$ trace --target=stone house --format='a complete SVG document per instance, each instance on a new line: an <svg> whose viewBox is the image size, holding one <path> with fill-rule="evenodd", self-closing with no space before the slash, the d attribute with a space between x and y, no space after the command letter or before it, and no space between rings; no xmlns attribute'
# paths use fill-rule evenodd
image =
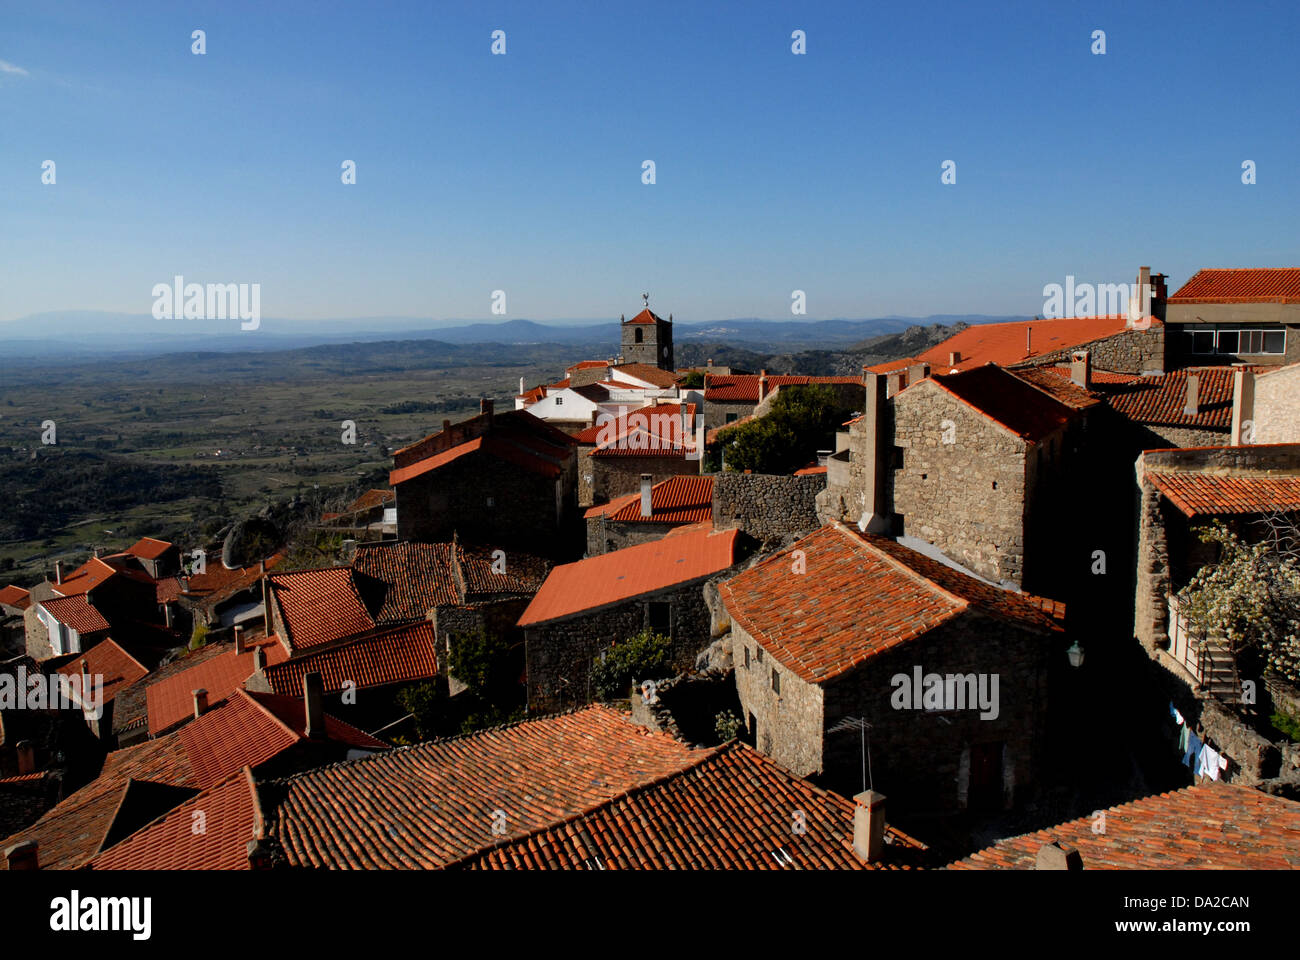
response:
<svg viewBox="0 0 1300 960"><path fill-rule="evenodd" d="M836 391L844 405L850 409L856 409L861 397L861 380L857 377L784 375L768 375L765 370L757 374L740 374L720 375L706 373L704 384L704 423L708 431L754 416L760 416L769 410L772 401L782 387L816 384L827 386Z"/></svg>
<svg viewBox="0 0 1300 960"><path fill-rule="evenodd" d="M578 504L585 507L603 503L640 491L641 476L648 473L655 484L676 476L698 475L702 464L697 404L682 400L669 403L658 403L636 409L622 409L616 419L603 414L588 427L574 435L578 464Z"/></svg>
<svg viewBox="0 0 1300 960"><path fill-rule="evenodd" d="M398 539L434 542L450 540L455 533L472 542L492 543L547 555L565 555L582 550L567 534L576 510L576 460L572 438L522 409L494 415L491 400L483 400L481 414L456 425L445 420L443 430L396 452L390 482L397 494Z"/></svg>
<svg viewBox="0 0 1300 960"><path fill-rule="evenodd" d="M1065 574L1053 565L1052 530L1064 520L1065 478L1079 454L1087 414L992 364L953 374L924 376L890 396L888 376L868 372L865 414L850 424L846 447L828 460L827 489L819 501L823 518L856 522L870 532L915 538L933 545L961 565L986 578L1058 595Z"/></svg>
<svg viewBox="0 0 1300 960"><path fill-rule="evenodd" d="M13 584L0 588L0 658L7 659L25 652L26 636L24 617L25 612L32 602L30 591Z"/></svg>
<svg viewBox="0 0 1300 960"><path fill-rule="evenodd" d="M1180 615L1175 596L1201 567L1215 559L1215 546L1200 542L1195 530L1218 519L1245 539L1256 541L1266 532L1256 524L1267 515L1300 516L1300 443L1146 451L1137 459L1136 472L1140 501L1137 547L1138 558L1134 634L1150 657L1181 680L1190 691L1237 699L1240 689L1239 665L1227 650L1200 637L1196 627Z"/></svg>
<svg viewBox="0 0 1300 960"><path fill-rule="evenodd" d="M39 661L66 654L82 652L112 632L122 643L135 625L153 624L160 620L155 581L140 568L122 563L110 564L107 558L93 557L66 576L61 561L55 564L54 580L35 585L30 592L32 602L23 613L28 656Z"/></svg>
<svg viewBox="0 0 1300 960"><path fill-rule="evenodd" d="M1233 411L1230 443L1237 446L1246 443L1268 444L1300 442L1300 362L1279 367L1253 368L1238 365L1234 367Z"/></svg>
<svg viewBox="0 0 1300 960"><path fill-rule="evenodd" d="M588 509L584 515L587 523L587 556L593 556L662 538L675 527L712 521L714 478L709 476L678 476L653 484L651 474L641 476L641 490Z"/></svg>
<svg viewBox="0 0 1300 960"><path fill-rule="evenodd" d="M804 535L822 526L817 509L817 498L826 487L827 473L819 472L781 475L724 472L713 475L712 517L715 529L738 529L759 543L771 543L792 535Z"/></svg>
<svg viewBox="0 0 1300 960"><path fill-rule="evenodd" d="M621 351L620 360L668 371L674 370L674 358L672 328L672 315L666 321L649 310L647 299L645 308L630 320L620 317Z"/></svg>
<svg viewBox="0 0 1300 960"><path fill-rule="evenodd" d="M671 656L675 668L687 668L710 640L714 621L702 590L704 583L736 563L738 531L714 532L707 523L677 528L661 539L555 567L518 621L524 632L528 707L532 711L591 701L590 668L602 651L649 628L673 640Z"/></svg>
<svg viewBox="0 0 1300 960"><path fill-rule="evenodd" d="M870 763L874 786L915 813L1007 809L1027 799L1038 774L1045 731L1047 659L1064 649L1059 624L1046 611L1060 606L995 587L891 541L835 522L720 584L719 594L731 622L731 650L746 729L759 749L800 776L821 776L831 789L861 789L865 763L859 722L869 723Z"/></svg>
<svg viewBox="0 0 1300 960"><path fill-rule="evenodd" d="M1291 364L1300 361L1300 268L1277 269L1201 269L1168 299L1166 318L1171 365L1175 366L1245 363L1262 366Z"/></svg>

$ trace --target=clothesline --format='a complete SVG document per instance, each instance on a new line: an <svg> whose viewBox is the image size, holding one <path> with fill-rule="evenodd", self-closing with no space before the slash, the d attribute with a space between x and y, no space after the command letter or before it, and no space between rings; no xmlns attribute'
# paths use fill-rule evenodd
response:
<svg viewBox="0 0 1300 960"><path fill-rule="evenodd" d="M1227 769L1228 759L1209 745L1208 737L1203 740L1193 731L1171 701L1169 705L1170 716L1175 719L1181 729L1179 740L1179 747L1184 753L1182 763L1193 770L1196 776L1207 776L1212 780L1217 781L1221 772Z"/></svg>

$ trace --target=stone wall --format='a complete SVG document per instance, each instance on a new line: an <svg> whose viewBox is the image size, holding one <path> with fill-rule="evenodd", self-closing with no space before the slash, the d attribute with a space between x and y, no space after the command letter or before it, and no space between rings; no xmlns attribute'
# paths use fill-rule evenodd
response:
<svg viewBox="0 0 1300 960"><path fill-rule="evenodd" d="M602 518L595 517L587 519L587 556L594 556L636 545L661 539L678 525L659 522L640 523L634 522L602 522Z"/></svg>
<svg viewBox="0 0 1300 960"><path fill-rule="evenodd" d="M861 735L855 730L826 734L826 730L849 716L869 721L872 778L875 786L913 812L948 812L968 807L972 749L995 753L1001 782L994 784L995 807L1006 808L1024 800L1040 766L1046 707L1046 657L1055 648L1049 636L1031 634L975 614L968 614L820 685L810 684L765 654L744 630L733 625L732 639L737 691L744 713L743 719L758 748L801 776L821 774L827 785L848 795L862 789ZM982 720L979 710L926 711L894 708L894 674L911 676L916 665L928 674L998 674L997 717ZM774 671L779 678L780 694L771 685Z"/></svg>
<svg viewBox="0 0 1300 960"><path fill-rule="evenodd" d="M1128 329L1104 338L1050 353L1035 356L1032 361L1023 363L1017 366L1036 366L1070 362L1072 354L1080 350L1089 350L1091 366L1095 369L1119 373L1140 374L1150 372L1165 373L1166 343L1166 328L1158 323L1144 330Z"/></svg>
<svg viewBox="0 0 1300 960"><path fill-rule="evenodd" d="M644 595L590 612L525 627L527 694L529 711L542 711L590 702L593 696L590 684L590 670L593 660L605 649L650 627L650 603L667 602L670 606L673 665L682 671L692 667L697 653L710 642L710 611L705 603L702 590L705 579L696 580Z"/></svg>
<svg viewBox="0 0 1300 960"><path fill-rule="evenodd" d="M437 648L437 663L439 675L447 679L449 694L453 696L465 689L465 685L451 674L450 666L451 656L458 638L481 630L491 636L503 637L510 641L522 640L522 631L516 625L529 603L528 599L512 599L503 601L463 605L444 605L435 607L430 618L434 626Z"/></svg>
<svg viewBox="0 0 1300 960"><path fill-rule="evenodd" d="M1256 376L1254 388L1253 427L1253 444L1293 443L1300 442L1300 363Z"/></svg>
<svg viewBox="0 0 1300 960"><path fill-rule="evenodd" d="M589 457L587 462L591 464L593 503L606 502L622 495L639 492L641 474L650 474L655 484L676 476L687 475L697 475L700 471L700 461L688 459L681 456L614 456Z"/></svg>
<svg viewBox="0 0 1300 960"><path fill-rule="evenodd" d="M728 423L727 414L735 414L734 419L738 420L751 415L755 412L756 403L744 401L728 402L706 401L704 407L704 422L706 431L724 426Z"/></svg>
<svg viewBox="0 0 1300 960"><path fill-rule="evenodd" d="M826 486L826 474L795 476L723 472L714 475L712 508L714 529L738 528L758 541L774 541L793 534L806 534L823 525L818 517L816 497Z"/></svg>
<svg viewBox="0 0 1300 960"><path fill-rule="evenodd" d="M1025 507L1029 447L1023 439L988 419L938 386L934 381L922 381L892 399L895 455L901 457L901 467L895 462L886 502L891 502L894 515L902 514L901 533L928 541L961 564L994 581L1021 582L1025 563ZM854 457L866 457L869 438L864 430L852 449Z"/></svg>
<svg viewBox="0 0 1300 960"><path fill-rule="evenodd" d="M449 541L454 531L464 540L517 548L549 557L555 555L557 532L576 508L576 471L572 459L566 472L553 479L478 451L466 455L442 467L396 485L399 539L429 542Z"/></svg>
<svg viewBox="0 0 1300 960"><path fill-rule="evenodd" d="M1134 634L1150 655L1168 646L1168 611L1167 598L1170 588L1169 548L1164 512L1166 508L1163 496L1147 479L1141 478L1139 484L1137 567L1135 601Z"/></svg>

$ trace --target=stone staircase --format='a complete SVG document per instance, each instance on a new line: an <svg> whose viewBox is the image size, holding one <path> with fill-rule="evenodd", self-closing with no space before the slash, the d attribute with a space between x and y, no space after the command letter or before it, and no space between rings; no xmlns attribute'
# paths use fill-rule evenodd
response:
<svg viewBox="0 0 1300 960"><path fill-rule="evenodd" d="M1219 644L1204 640L1200 646L1199 654L1200 674L1203 689L1211 695L1224 700L1240 702L1241 694L1241 685L1237 670L1236 657L1227 649Z"/></svg>

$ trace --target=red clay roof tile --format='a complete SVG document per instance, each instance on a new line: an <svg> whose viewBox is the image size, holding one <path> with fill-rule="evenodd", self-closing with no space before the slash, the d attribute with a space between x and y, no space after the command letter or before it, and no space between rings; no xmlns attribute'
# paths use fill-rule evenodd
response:
<svg viewBox="0 0 1300 960"><path fill-rule="evenodd" d="M1300 476L1243 476L1147 472L1146 477L1181 511L1188 517L1217 515L1300 511Z"/></svg>
<svg viewBox="0 0 1300 960"><path fill-rule="evenodd" d="M1181 288L1168 298L1168 303L1238 303L1257 302L1280 303L1300 303L1300 268L1211 268L1198 270Z"/></svg>

